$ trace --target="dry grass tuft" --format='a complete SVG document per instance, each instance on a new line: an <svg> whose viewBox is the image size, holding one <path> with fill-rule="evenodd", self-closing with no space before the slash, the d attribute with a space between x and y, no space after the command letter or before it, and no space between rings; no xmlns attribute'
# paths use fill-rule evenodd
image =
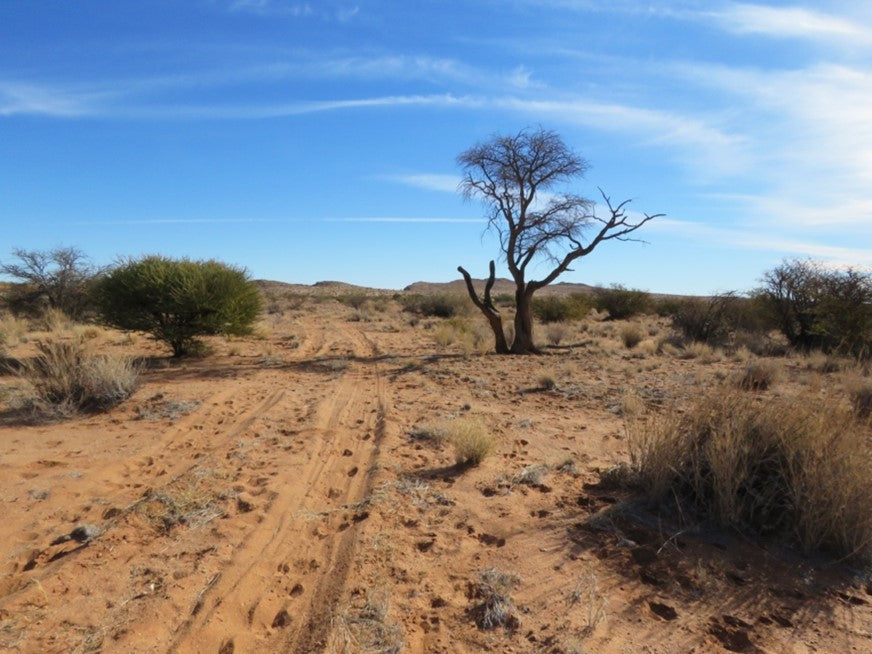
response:
<svg viewBox="0 0 872 654"><path fill-rule="evenodd" d="M736 381L737 385L740 389L757 391L769 389L777 378L777 370L775 366L768 362L762 361L757 361L748 364L738 376Z"/></svg>
<svg viewBox="0 0 872 654"><path fill-rule="evenodd" d="M570 330L565 325L558 323L550 323L545 330L548 342L552 345L557 346L570 335Z"/></svg>
<svg viewBox="0 0 872 654"><path fill-rule="evenodd" d="M644 338L644 334L642 330L638 325L632 324L627 324L620 330L620 337L624 345L628 349L632 349L638 345Z"/></svg>
<svg viewBox="0 0 872 654"><path fill-rule="evenodd" d="M25 408L47 416L66 417L81 411L101 411L116 405L130 396L138 385L140 370L132 358L89 353L80 341L67 342L45 341L37 343L38 355L34 360L24 362L18 374L27 383L24 393L18 402Z"/></svg>
<svg viewBox="0 0 872 654"><path fill-rule="evenodd" d="M866 420L872 417L872 385L868 383L855 386L850 392L850 400L855 413L861 420Z"/></svg>
<svg viewBox="0 0 872 654"><path fill-rule="evenodd" d="M539 376L537 380L538 388L544 390L553 390L557 388L557 384L554 373L544 373Z"/></svg>
<svg viewBox="0 0 872 654"><path fill-rule="evenodd" d="M700 400L685 414L630 426L631 455L638 482L649 497L660 502L674 498L698 517L759 535L783 537L807 551L818 550L830 551L842 557L872 560L872 484L868 472L872 467L872 447L867 426L860 423L852 412L830 400L811 396L799 399L758 402L754 396L721 390Z"/></svg>
<svg viewBox="0 0 872 654"><path fill-rule="evenodd" d="M704 364L712 363L722 360L721 352L704 343L698 342L690 342L682 349L679 356L683 359L695 359Z"/></svg>
<svg viewBox="0 0 872 654"><path fill-rule="evenodd" d="M457 464L473 466L479 465L486 457L492 453L495 447L495 438L485 425L478 419L469 418L456 420L450 424L449 440L454 446Z"/></svg>
<svg viewBox="0 0 872 654"><path fill-rule="evenodd" d="M386 592L369 590L364 596L355 598L350 606L333 617L333 626L330 650L331 654L349 654L359 652L366 652L374 654L398 654L403 651L405 645L401 628L397 623L390 621L388 617L390 609L389 598Z"/></svg>
<svg viewBox="0 0 872 654"><path fill-rule="evenodd" d="M0 317L0 345L13 346L26 340L26 335L28 331L28 325L27 321L9 314Z"/></svg>
<svg viewBox="0 0 872 654"><path fill-rule="evenodd" d="M496 628L501 626L510 629L516 629L519 625L518 613L510 594L520 584L520 578L514 574L504 572L495 568L491 568L480 573L478 581L472 588L472 596L480 601L471 611L477 625L480 629L487 630Z"/></svg>

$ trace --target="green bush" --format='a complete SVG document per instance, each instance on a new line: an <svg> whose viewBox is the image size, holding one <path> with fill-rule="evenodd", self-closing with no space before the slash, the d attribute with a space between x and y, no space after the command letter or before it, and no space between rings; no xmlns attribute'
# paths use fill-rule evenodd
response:
<svg viewBox="0 0 872 654"><path fill-rule="evenodd" d="M645 291L634 289L628 289L621 285L616 284L608 288L600 288L595 291L594 300L594 306L599 311L607 311L609 320L617 320L626 319L649 311L652 307L650 295Z"/></svg>
<svg viewBox="0 0 872 654"><path fill-rule="evenodd" d="M872 357L872 275L855 270L832 270L811 261L794 260L785 262L764 275L764 286L758 293L759 301L766 306L779 328L792 346L806 350L818 348L826 352L834 352L864 358Z"/></svg>
<svg viewBox="0 0 872 654"><path fill-rule="evenodd" d="M96 301L104 321L116 327L149 332L153 337L170 345L176 357L197 351L199 345L198 336L220 334L240 335L249 333L261 307L260 295L243 270L212 260L206 261L176 260L160 256L150 256L137 260L131 260L110 271L98 284L95 290Z"/></svg>
<svg viewBox="0 0 872 654"><path fill-rule="evenodd" d="M404 310L411 313L424 316L447 318L468 314L471 306L470 300L466 297L458 294L440 293L432 294L415 294L403 295L399 298Z"/></svg>
<svg viewBox="0 0 872 654"><path fill-rule="evenodd" d="M593 302L590 296L580 293L574 293L568 296L547 295L532 298L532 307L534 315L542 323L561 322L583 319L592 308Z"/></svg>

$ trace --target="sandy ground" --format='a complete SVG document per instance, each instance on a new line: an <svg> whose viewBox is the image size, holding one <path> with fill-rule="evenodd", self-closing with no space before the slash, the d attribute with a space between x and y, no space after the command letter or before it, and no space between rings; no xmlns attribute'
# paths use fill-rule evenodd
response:
<svg viewBox="0 0 872 654"><path fill-rule="evenodd" d="M668 653L721 652L872 652L872 586L836 565L797 556L697 526L678 527L624 503L625 495L600 483L600 472L629 457L623 416L630 396L653 412L675 410L689 397L723 381L741 363L686 361L659 354L632 355L620 344L611 325L568 336L567 345L535 358L485 356L434 345L432 319L413 324L395 308L365 316L335 302L312 303L268 317L263 339L212 340L212 357L171 362L157 344L108 332L95 338L103 349L153 357L133 398L106 413L31 426L8 419L0 426L0 650L39 653L66 652L441 652ZM469 415L483 421L497 437L496 452L477 468L457 468L451 447L421 435ZM495 569L515 580L511 595L517 614L507 628L483 630L475 626L483 601L477 583L482 572ZM52 541L82 523L97 525L103 533L86 544ZM785 384L810 383L798 363L785 373ZM554 379L555 388L543 389L541 377Z"/></svg>

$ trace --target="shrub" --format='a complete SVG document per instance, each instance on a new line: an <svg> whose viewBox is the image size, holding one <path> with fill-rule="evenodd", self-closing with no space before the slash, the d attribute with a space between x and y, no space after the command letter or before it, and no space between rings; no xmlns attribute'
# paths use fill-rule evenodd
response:
<svg viewBox="0 0 872 654"><path fill-rule="evenodd" d="M423 316L449 318L469 314L471 304L467 297L457 294L436 293L432 294L413 294L403 295L399 298L404 310L408 312Z"/></svg>
<svg viewBox="0 0 872 654"><path fill-rule="evenodd" d="M493 450L495 446L495 438L481 421L474 419L458 419L451 424L449 438L454 447L457 464L475 466L480 464Z"/></svg>
<svg viewBox="0 0 872 654"><path fill-rule="evenodd" d="M847 409L827 398L810 397L759 403L752 395L720 391L701 399L686 413L630 426L631 455L636 478L648 498L656 502L679 501L680 511L749 533L782 537L808 550L827 550L845 558L872 559L872 480L868 474L872 461L872 449L865 429Z"/></svg>
<svg viewBox="0 0 872 654"><path fill-rule="evenodd" d="M80 342L67 342L47 341L37 343L38 355L34 360L24 362L19 373L30 388L20 403L25 407L47 415L68 416L80 411L99 411L112 407L130 396L138 385L139 368L130 357L116 357L88 352Z"/></svg>
<svg viewBox="0 0 872 654"><path fill-rule="evenodd" d="M792 346L806 350L820 348L827 352L836 352L862 358L872 357L872 275L851 269L843 271L831 270L811 261L794 260L785 262L763 276L764 286L759 292L760 301L765 304L780 329Z"/></svg>
<svg viewBox="0 0 872 654"><path fill-rule="evenodd" d="M547 295L540 297L532 297L532 308L534 316L543 323L562 322L583 319L589 312L593 304L591 297L582 293L574 293L567 296Z"/></svg>
<svg viewBox="0 0 872 654"><path fill-rule="evenodd" d="M4 300L8 307L15 312L37 317L46 309L54 309L62 312L73 319L81 319L91 308L90 288L99 271L83 252L73 247L59 247L49 251L30 251L22 249L12 250L16 261L0 265L0 272L20 281L9 289Z"/></svg>
<svg viewBox="0 0 872 654"><path fill-rule="evenodd" d="M600 288L595 291L594 300L594 307L600 311L608 311L608 320L615 320L626 319L645 312L651 308L651 302L650 295L645 291L634 289L628 289L620 285L613 285L609 288Z"/></svg>
<svg viewBox="0 0 872 654"><path fill-rule="evenodd" d="M109 324L119 328L145 331L170 345L175 357L193 353L201 346L197 336L218 334L237 335L249 334L260 309L261 301L257 288L248 280L245 271L213 260L205 261L175 260L160 256L151 256L138 260L132 260L112 270L97 285L96 296L103 319Z"/></svg>
<svg viewBox="0 0 872 654"><path fill-rule="evenodd" d="M620 336L623 343L627 349L632 349L643 340L644 334L638 325L628 324L621 329Z"/></svg>

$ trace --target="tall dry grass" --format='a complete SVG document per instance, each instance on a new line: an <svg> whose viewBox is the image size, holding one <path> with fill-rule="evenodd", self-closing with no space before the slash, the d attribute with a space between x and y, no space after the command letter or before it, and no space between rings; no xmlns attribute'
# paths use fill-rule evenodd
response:
<svg viewBox="0 0 872 654"><path fill-rule="evenodd" d="M96 354L88 350L80 340L70 341L42 341L37 344L38 354L34 359L23 362L18 374L24 382L23 392L19 399L19 406L48 416L65 417L83 411L97 411L104 410L119 403L131 395L137 387L140 369L131 357Z"/></svg>
<svg viewBox="0 0 872 654"><path fill-rule="evenodd" d="M752 534L784 537L807 551L820 550L832 552L841 557L872 561L872 441L868 425L858 420L856 414L841 404L814 396L761 402L749 394L724 389L701 399L685 414L634 423L629 428L633 469L647 497L662 502L678 500L683 512Z"/></svg>

